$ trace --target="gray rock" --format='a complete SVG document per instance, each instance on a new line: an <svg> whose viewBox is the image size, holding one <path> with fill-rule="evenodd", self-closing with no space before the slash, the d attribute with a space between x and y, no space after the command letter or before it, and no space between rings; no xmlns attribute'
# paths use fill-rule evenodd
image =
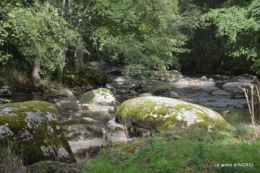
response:
<svg viewBox="0 0 260 173"><path fill-rule="evenodd" d="M115 120L116 119L111 119L113 120L108 121L106 125L106 138L107 142L118 143L118 142L121 143L126 143L128 142L127 135L128 135L127 133L127 129L124 125L116 123Z"/></svg>
<svg viewBox="0 0 260 173"><path fill-rule="evenodd" d="M232 79L231 78L231 82L235 82L250 83L255 83L259 82L258 78L255 76L248 74L242 74L244 75L237 76Z"/></svg>
<svg viewBox="0 0 260 173"><path fill-rule="evenodd" d="M23 155L26 163L31 164L41 161L48 160L54 160L71 163L75 162L75 159L71 151L71 149L61 129L60 124L58 120L58 113L56 108L51 104L46 102L40 101L27 101L29 102L7 103L9 104L0 105L0 134L1 140L0 142L4 142L6 140L11 141L16 144L17 151L22 152L19 154Z"/></svg>
<svg viewBox="0 0 260 173"><path fill-rule="evenodd" d="M226 130L232 130L231 125L227 123L223 117L218 113L208 108L176 99L161 97L150 96L146 97L139 97L128 100L124 102L118 107L116 115L118 123L124 124L129 128L133 126L133 125L140 128L149 130L153 134L161 129L173 129L177 127L187 128L198 127L206 129L207 131Z"/></svg>
<svg viewBox="0 0 260 173"><path fill-rule="evenodd" d="M118 103L114 95L109 89L105 88L101 88L97 89L90 91L86 93L80 98L79 103L82 104L94 104L104 106L116 106Z"/></svg>
<svg viewBox="0 0 260 173"><path fill-rule="evenodd" d="M90 118L102 123L105 123L112 119L113 119L114 115L108 112L102 111L98 111L84 110L80 110L72 114L70 118L68 119L77 119L81 118L86 117Z"/></svg>
<svg viewBox="0 0 260 173"><path fill-rule="evenodd" d="M240 88L238 87L248 87L249 85L249 83L245 82L228 82L224 84L223 87L225 89L231 89L236 90Z"/></svg>
<svg viewBox="0 0 260 173"><path fill-rule="evenodd" d="M213 90L213 91L209 93L213 96L225 96L230 97L230 93L227 92L222 90Z"/></svg>
<svg viewBox="0 0 260 173"><path fill-rule="evenodd" d="M91 153L98 152L101 147L103 143L103 132L101 128L89 118L89 119L85 121L88 121L93 123L83 124L74 124L70 125L62 126L62 128L71 148L72 151L77 161L77 162L81 162L85 160L88 156Z"/></svg>

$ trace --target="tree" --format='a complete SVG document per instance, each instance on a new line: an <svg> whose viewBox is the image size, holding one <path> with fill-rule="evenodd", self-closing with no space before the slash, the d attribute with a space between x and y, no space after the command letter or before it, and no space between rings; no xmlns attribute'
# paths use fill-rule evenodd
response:
<svg viewBox="0 0 260 173"><path fill-rule="evenodd" d="M36 2L32 6L28 7L14 7L8 11L8 20L10 33L9 36L9 41L16 46L21 53L25 56L28 61L32 63L33 68L32 73L33 81L35 85L38 85L40 80L40 74L45 75L58 69L63 69L65 63L60 56L60 52L65 49L74 44L76 38L78 34L70 28L70 26L64 19L60 17L58 13L58 9L55 8L48 3L40 4Z"/></svg>
<svg viewBox="0 0 260 173"><path fill-rule="evenodd" d="M240 1L236 3L238 4L230 3L233 5L217 9L212 10L203 16L202 19L204 21L208 24L214 24L216 27L216 37L223 39L225 43L224 48L229 56L234 57L245 57L249 60L251 60L254 62L251 69L258 74L260 74L260 70L259 69L260 65L259 48L259 30L260 32L259 21L260 23L259 16L260 18L259 12L260 2L256 0L252 1Z"/></svg>
<svg viewBox="0 0 260 173"><path fill-rule="evenodd" d="M179 67L176 55L185 51L182 47L185 44L186 38L179 30L182 24L182 19L177 10L178 4L178 0L157 0L153 1L147 0L138 1L132 0L122 0L118 1L112 0L97 0L91 8L91 18L90 22L94 29L91 38L93 40L93 44L98 46L99 55L108 58L111 60L119 60L126 65L124 72L126 74L141 74L147 72L151 69L155 68L156 69L164 70L171 66Z"/></svg>

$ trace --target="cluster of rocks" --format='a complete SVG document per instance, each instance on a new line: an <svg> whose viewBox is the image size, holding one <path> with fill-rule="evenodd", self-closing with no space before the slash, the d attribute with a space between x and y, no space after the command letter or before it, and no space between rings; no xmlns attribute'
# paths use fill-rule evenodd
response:
<svg viewBox="0 0 260 173"><path fill-rule="evenodd" d="M175 70L168 71L164 73L157 71L152 71L147 83L144 84L140 76L131 77L127 76L120 75L120 66L116 66L112 72L108 70L105 72L108 74L106 88L112 90L118 100L122 101L133 98L139 96L160 96L173 98L177 98L193 103L195 103L214 108L218 109L220 107L222 109L226 107L230 107L240 109L247 109L247 105L245 100L245 96L240 87L248 87L250 82L256 84L259 82L256 76L245 74L237 77L218 75L213 75L209 77L204 76L196 77L193 76L189 77L183 75L179 72Z"/></svg>
<svg viewBox="0 0 260 173"><path fill-rule="evenodd" d="M60 162L70 165L76 162L81 162L97 153L104 144L109 143L116 143L120 142L125 143L129 142L134 137L151 137L165 130L172 130L176 128L189 128L198 127L203 128L209 132L217 130L232 130L231 126L216 112L204 107L179 100L165 97L148 96L146 97L138 97L128 100L120 104L110 90L105 88L99 88L83 94L79 100L76 100L72 92L68 89L64 89L45 100L53 103L42 101L34 101L11 103L0 105L0 134L1 144L5 145L7 141L14 141L17 145L18 149L25 157L25 162L30 165L35 165L30 169L42 169L42 165L38 162L45 161L46 168L52 162L59 166ZM77 169L73 166L68 166L72 169ZM70 111L68 113L68 106Z"/></svg>

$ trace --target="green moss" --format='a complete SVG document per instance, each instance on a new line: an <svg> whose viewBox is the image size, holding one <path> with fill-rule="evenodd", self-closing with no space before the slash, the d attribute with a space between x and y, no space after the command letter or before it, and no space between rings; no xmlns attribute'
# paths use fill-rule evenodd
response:
<svg viewBox="0 0 260 173"><path fill-rule="evenodd" d="M62 146L68 151L68 153L72 154L69 144L64 136L58 120L58 113L56 108L50 103L45 102L41 101L27 101L29 102L13 103L0 105L0 125L4 125L8 124L8 126L14 135L2 141L3 145L7 140L15 141L17 148L17 152L21 153L27 157L25 159L27 163L31 163L48 158L49 159L56 160L54 153L49 156L44 156L41 150L41 146L50 147L56 152L59 147ZM70 161L74 161L76 159L72 158Z"/></svg>
<svg viewBox="0 0 260 173"><path fill-rule="evenodd" d="M124 123L126 120L128 128L131 124L131 121L139 121L143 123L148 122L151 126L155 125L157 127L167 127L165 128L180 126L188 126L187 121L183 120L178 120L176 119L178 115L183 114L182 112L188 113L186 112L190 111L194 111L191 113L197 116L199 120L203 120L202 122L196 123L196 125L190 124L194 126L199 126L207 129L210 124L213 130L219 129L223 129L230 130L232 129L230 125L216 112L207 108L197 105L174 99L172 99L173 104L167 104L156 101L147 97L145 98L136 98L128 100L124 102L118 107L117 112L117 118L120 122ZM217 118L210 117L212 116L217 117ZM164 97L159 97L162 99Z"/></svg>
<svg viewBox="0 0 260 173"><path fill-rule="evenodd" d="M100 94L99 97L100 95L105 97L110 97L108 98L112 101L110 103L107 104L112 105L116 105L117 103L117 102L114 95L109 89L105 88L98 88L100 89L96 89L88 92L83 95L82 96L79 101L79 103L86 103L84 104L96 103L101 105L106 104L104 99L103 98L103 102L99 101L97 97L95 96L99 94ZM113 101L111 100L115 100Z"/></svg>

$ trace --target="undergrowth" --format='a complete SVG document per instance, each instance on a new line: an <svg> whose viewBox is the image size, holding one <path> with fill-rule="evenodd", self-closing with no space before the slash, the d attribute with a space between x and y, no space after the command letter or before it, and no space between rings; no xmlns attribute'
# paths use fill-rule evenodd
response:
<svg viewBox="0 0 260 173"><path fill-rule="evenodd" d="M0 146L0 172L3 173L26 173L26 169L23 165L22 158L14 153L11 148L12 147L4 147Z"/></svg>
<svg viewBox="0 0 260 173"><path fill-rule="evenodd" d="M93 160L82 164L83 169L87 172L96 173L171 173L175 172L188 173L228 173L241 172L259 173L260 167L259 159L260 151L260 142L249 137L252 132L243 128L232 133L222 132L211 134L199 130L180 132L180 138L176 140L170 136L166 137L161 135L154 138L146 139L137 139L130 143L126 144L109 145L104 148L99 155Z"/></svg>

